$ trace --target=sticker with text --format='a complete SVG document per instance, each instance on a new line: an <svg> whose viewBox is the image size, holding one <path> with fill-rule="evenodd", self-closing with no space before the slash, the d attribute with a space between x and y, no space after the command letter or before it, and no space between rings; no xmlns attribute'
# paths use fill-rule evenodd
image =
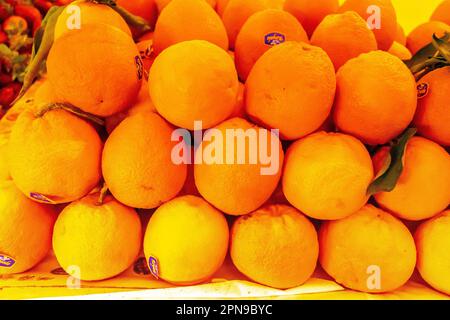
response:
<svg viewBox="0 0 450 320"><path fill-rule="evenodd" d="M9 256L4 254L0 254L0 268L12 268L13 266L16 262L13 258Z"/></svg>
<svg viewBox="0 0 450 320"><path fill-rule="evenodd" d="M150 256L148 261L150 272L156 279L159 279L159 272L158 261L155 257L151 256Z"/></svg>
<svg viewBox="0 0 450 320"><path fill-rule="evenodd" d="M274 32L266 35L265 36L264 41L266 45L275 46L273 45L278 45L285 42L286 40L286 38L284 34Z"/></svg>

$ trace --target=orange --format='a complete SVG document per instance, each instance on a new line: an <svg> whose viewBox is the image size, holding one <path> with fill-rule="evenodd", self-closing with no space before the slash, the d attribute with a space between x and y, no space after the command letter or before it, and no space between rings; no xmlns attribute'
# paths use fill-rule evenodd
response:
<svg viewBox="0 0 450 320"><path fill-rule="evenodd" d="M424 280L435 289L450 295L450 255L448 249L450 245L450 210L447 210L432 219L427 221L420 225L415 234L415 238L417 249L417 268Z"/></svg>
<svg viewBox="0 0 450 320"><path fill-rule="evenodd" d="M172 150L178 143L170 140L174 129L158 115L150 112L140 112L124 120L111 134L105 144L102 161L103 175L106 183L114 197L121 202L131 207L145 209L155 208L167 201L175 197L182 188L186 179L187 170L185 164L175 164L172 160Z"/></svg>
<svg viewBox="0 0 450 320"><path fill-rule="evenodd" d="M397 26L397 29L395 41L396 42L404 46L406 46L407 39L405 33L404 29L403 28L399 23Z"/></svg>
<svg viewBox="0 0 450 320"><path fill-rule="evenodd" d="M36 106L42 106L47 104L60 102L64 102L62 98L58 97L55 92L48 79L44 79L39 87L34 94L32 98L33 100L33 104Z"/></svg>
<svg viewBox="0 0 450 320"><path fill-rule="evenodd" d="M317 130L327 118L330 113L334 98L336 86L336 79L333 64L323 49L303 43L293 42L287 42L270 49L256 62L246 82L246 112L254 122L269 128L279 129L281 138L287 140L294 140L305 136Z"/></svg>
<svg viewBox="0 0 450 320"><path fill-rule="evenodd" d="M287 151L283 177L283 191L288 201L298 209L310 217L323 220L341 219L354 213L366 204L368 197L366 193L368 188L374 177L373 167L370 155L364 145L359 141L351 136L338 133L319 132L297 141Z"/></svg>
<svg viewBox="0 0 450 320"><path fill-rule="evenodd" d="M20 114L24 110L32 108L36 100L41 100L36 98L38 91L48 91L40 89L49 82L45 78L41 78L35 82L20 100L18 101L10 108L8 110L2 118L0 114L0 181L10 179L10 176L8 162L8 146L10 134L13 127L17 118Z"/></svg>
<svg viewBox="0 0 450 320"><path fill-rule="evenodd" d="M110 196L106 197L103 202L99 204L99 194L93 194L71 204L62 211L55 224L53 236L53 248L57 259L62 268L73 277L88 281L96 281L111 278L121 273L131 266L137 257L141 248L142 234L140 219L134 209L124 206Z"/></svg>
<svg viewBox="0 0 450 320"><path fill-rule="evenodd" d="M232 113L236 105L239 83L233 61L227 52L215 45L202 40L194 40L179 43L167 49L157 57L150 71L150 80L149 85L150 95L157 110L165 119L177 126L193 130L195 121L201 121L204 129L213 127L229 117Z"/></svg>
<svg viewBox="0 0 450 320"><path fill-rule="evenodd" d="M313 1L307 0L286 0L284 4L284 10L294 15L302 25L305 29L310 38L316 28L327 15L337 12L339 5L339 0L317 0Z"/></svg>
<svg viewBox="0 0 450 320"><path fill-rule="evenodd" d="M370 28L374 33L378 43L378 48L381 50L388 50L391 46L396 37L397 31L397 16L391 0L346 0L339 10L340 12L351 11L355 11L366 21L367 21Z"/></svg>
<svg viewBox="0 0 450 320"><path fill-rule="evenodd" d="M324 270L339 283L350 289L366 292L376 293L394 291L406 283L414 271L416 260L416 250L413 237L405 225L390 214L371 205L367 205L356 213L342 220L326 222L322 225L319 233L320 255L319 260Z"/></svg>
<svg viewBox="0 0 450 320"><path fill-rule="evenodd" d="M203 141L196 152L194 175L196 186L203 197L218 209L230 215L241 215L249 213L257 209L267 201L276 188L280 179L284 155L280 141L275 134L252 124L241 118L234 118L224 122L205 134ZM270 156L271 163L261 158L261 153Z"/></svg>
<svg viewBox="0 0 450 320"><path fill-rule="evenodd" d="M216 10L220 17L221 16L222 16L230 0L217 0L216 3Z"/></svg>
<svg viewBox="0 0 450 320"><path fill-rule="evenodd" d="M222 213L214 208L201 198L193 196L183 196L164 204L156 210L149 222L145 233L144 244L144 252L154 276L177 285L188 285L200 283L209 279L221 266L228 251L229 232L227 223Z"/></svg>
<svg viewBox="0 0 450 320"><path fill-rule="evenodd" d="M235 42L240 30L249 17L256 13L256 12L271 8L276 9L282 9L282 7L284 0L230 0L227 5L222 15L222 19L228 34L230 48L234 49Z"/></svg>
<svg viewBox="0 0 450 320"><path fill-rule="evenodd" d="M110 133L126 118L141 112L145 112L147 113L152 112L156 112L154 105L149 96L148 89L148 83L143 79L143 84L140 92L136 100L129 109L123 112L116 114L105 119L105 126L108 133Z"/></svg>
<svg viewBox="0 0 450 320"><path fill-rule="evenodd" d="M187 170L187 176L186 181L181 192L180 191L180 195L189 195L200 196L200 195L195 184L194 168L194 164L189 164ZM194 152L191 153L194 154Z"/></svg>
<svg viewBox="0 0 450 320"><path fill-rule="evenodd" d="M148 79L149 72L152 65L156 57L156 55L153 48L153 39L147 39L149 40L144 40L137 43L137 47L143 64L144 76L145 79ZM148 91L146 85L145 89Z"/></svg>
<svg viewBox="0 0 450 320"><path fill-rule="evenodd" d="M124 19L113 9L107 5L97 4L88 1L80 0L81 1L76 1L66 7L58 18L55 27L54 36L55 40L60 38L64 34L69 31L74 31L78 29L84 29L87 25L94 24L105 24L119 29L131 37L131 31ZM81 24L78 27L75 23L78 18ZM133 2L132 0L127 2ZM80 9L75 9L77 7Z"/></svg>
<svg viewBox="0 0 450 320"><path fill-rule="evenodd" d="M430 20L440 21L445 23L450 26L450 0L444 0L434 11Z"/></svg>
<svg viewBox="0 0 450 320"><path fill-rule="evenodd" d="M380 51L374 51L350 60L337 72L337 93L334 108L333 115L336 126L342 131L358 138L363 142L370 145L385 144L402 133L412 121L417 105L417 94L414 76L400 59L386 52Z"/></svg>
<svg viewBox="0 0 450 320"><path fill-rule="evenodd" d="M418 102L418 106L414 121L414 125L418 128L420 134L427 138L432 140L444 146L450 146L450 113L448 108L450 105L450 98L448 94L450 87L450 67L445 67L433 71L422 78L419 82L419 88L421 87L426 88L426 93L420 96Z"/></svg>
<svg viewBox="0 0 450 320"><path fill-rule="evenodd" d="M445 32L450 32L450 26L444 22L436 21L430 21L420 25L416 28L408 35L407 40L407 46L410 51L414 54L424 47L432 42L432 37L435 33L439 38L444 36Z"/></svg>
<svg viewBox="0 0 450 320"><path fill-rule="evenodd" d="M326 16L316 29L311 38L311 44L320 47L325 50L333 62L336 70L337 70L349 60L358 56L363 53L377 50L377 42L374 33L367 27L367 23L355 12L350 11L339 14L334 14Z"/></svg>
<svg viewBox="0 0 450 320"><path fill-rule="evenodd" d="M105 117L125 110L136 97L139 91L143 74L142 65L136 45L130 37L116 28L106 25L85 25L81 30L77 30L67 33L56 41L51 48L47 61L48 78L54 90L55 94L71 104L86 112Z"/></svg>
<svg viewBox="0 0 450 320"><path fill-rule="evenodd" d="M25 195L37 201L55 203L66 203L79 199L87 194L97 186L101 177L100 162L102 147L102 141L92 125L69 112L61 109L47 111L43 110L37 111L25 110L18 118L12 130L9 145L9 165L11 176L18 187Z"/></svg>
<svg viewBox="0 0 450 320"><path fill-rule="evenodd" d="M241 80L245 81L253 66L260 57L268 50L272 47L286 41L308 42L308 36L297 20L290 14L284 11L275 9L268 9L256 13L249 18L243 26L236 39L235 48L235 60L237 69Z"/></svg>
<svg viewBox="0 0 450 320"><path fill-rule="evenodd" d="M26 198L14 185L11 181L6 181L0 182L0 275L5 274L12 274L24 272L30 269L40 262L48 253L51 248L51 236L56 215L52 207L34 202Z"/></svg>
<svg viewBox="0 0 450 320"><path fill-rule="evenodd" d="M236 103L234 111L230 117L228 118L236 118L234 117L246 118L245 107L245 85L240 82L239 85L237 102Z"/></svg>
<svg viewBox="0 0 450 320"><path fill-rule="evenodd" d="M220 18L214 10L203 0L173 0L162 12L156 24L154 35L154 48L156 55L160 54L163 50L177 43L189 40L205 40L217 45L225 50L228 50L228 37L224 26Z"/></svg>
<svg viewBox="0 0 450 320"><path fill-rule="evenodd" d="M395 214L402 219L416 221L430 218L446 209L450 202L450 190L449 186L450 176L450 157L446 150L437 144L424 138L418 137L414 137L408 143L404 159L404 169L394 189L390 192L382 192L375 195L375 199L379 205ZM377 173L382 166L389 150L387 147L380 150L374 157L374 166Z"/></svg>
<svg viewBox="0 0 450 320"><path fill-rule="evenodd" d="M404 61L409 60L412 58L412 55L408 48L401 44L396 41L395 40L388 52Z"/></svg>
<svg viewBox="0 0 450 320"><path fill-rule="evenodd" d="M156 3L159 11L161 13L164 8L171 2L173 1L171 0L155 0ZM215 8L216 4L216 0L202 0L205 1L213 8Z"/></svg>
<svg viewBox="0 0 450 320"><path fill-rule="evenodd" d="M262 208L246 216L238 218L234 223L231 233L230 255L237 269L252 280L261 284L276 288L285 289L300 286L310 278L316 267L319 251L317 233L312 223L303 215L292 207L283 205L270 205Z"/></svg>
<svg viewBox="0 0 450 320"><path fill-rule="evenodd" d="M140 37L139 37L138 41L141 42L145 41L146 40L153 40L154 36L154 32L153 31L149 31L151 32L148 32L144 34Z"/></svg>
<svg viewBox="0 0 450 320"><path fill-rule="evenodd" d="M154 27L158 16L158 8L156 4L156 0L117 0L117 5L122 7L132 14L136 15L141 17L147 21L151 27Z"/></svg>

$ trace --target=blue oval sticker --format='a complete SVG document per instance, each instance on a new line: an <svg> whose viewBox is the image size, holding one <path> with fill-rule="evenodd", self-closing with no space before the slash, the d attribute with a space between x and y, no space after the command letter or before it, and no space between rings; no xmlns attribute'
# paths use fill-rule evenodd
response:
<svg viewBox="0 0 450 320"><path fill-rule="evenodd" d="M7 255L1 254L0 255L0 267L9 268L10 268L14 265L16 261L11 257Z"/></svg>
<svg viewBox="0 0 450 320"><path fill-rule="evenodd" d="M150 273L157 279L159 279L159 274L158 261L155 257L151 256L150 256L148 260L149 270L150 268Z"/></svg>
<svg viewBox="0 0 450 320"><path fill-rule="evenodd" d="M264 40L266 45L274 46L285 42L286 40L286 39L285 35L277 32L273 32L266 35L265 36Z"/></svg>

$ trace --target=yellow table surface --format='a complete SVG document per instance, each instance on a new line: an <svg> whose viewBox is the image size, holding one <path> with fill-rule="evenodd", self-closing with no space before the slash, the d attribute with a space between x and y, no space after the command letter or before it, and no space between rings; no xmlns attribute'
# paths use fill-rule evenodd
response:
<svg viewBox="0 0 450 320"><path fill-rule="evenodd" d="M67 299L192 299L298 299L302 300L321 299L356 299L360 300L393 299L450 299L450 297L432 290L415 274L410 282L395 292L384 294L370 294L351 291L344 288L337 284L318 267L312 278L303 285L299 287L286 290L280 290L267 287L251 282L235 268L228 258L223 266L208 283L195 286L183 287L175 287L163 281L158 281L148 274L142 274L142 270L146 270L145 259L141 258L128 270L116 278L95 282L81 282L79 288L68 288L66 283L73 284L70 278L59 266L54 256L51 255L31 271L21 274L0 276L0 299L34 299L38 298Z"/></svg>

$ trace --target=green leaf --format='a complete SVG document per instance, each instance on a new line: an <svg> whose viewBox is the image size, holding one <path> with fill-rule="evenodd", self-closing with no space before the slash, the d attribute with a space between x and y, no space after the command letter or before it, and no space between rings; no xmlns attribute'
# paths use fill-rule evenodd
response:
<svg viewBox="0 0 450 320"><path fill-rule="evenodd" d="M13 104L21 98L31 86L38 75L42 67L42 64L47 57L50 50L53 44L54 40L54 36L55 26L58 18L65 8L65 6L59 7L55 6L48 12L44 19L44 30L41 38L35 39L33 52L34 54L32 59L28 67L24 76L23 86L18 96Z"/></svg>
<svg viewBox="0 0 450 320"><path fill-rule="evenodd" d="M132 14L122 7L117 5L116 0L92 0L92 2L100 4L108 5L118 13L119 13L129 26L133 28L139 32L139 35L147 32L151 31L151 27L147 21L141 17Z"/></svg>
<svg viewBox="0 0 450 320"><path fill-rule="evenodd" d="M376 194L380 192L388 192L392 191L395 187L403 171L403 159L408 141L417 133L417 129L413 128L410 128L405 131L405 133L396 140L392 144L388 158L384 164L382 169L375 180L372 182L367 191L367 194L370 196Z"/></svg>
<svg viewBox="0 0 450 320"><path fill-rule="evenodd" d="M450 42L444 40L445 37L450 38L450 33L446 33L443 39L439 38L434 34L433 35L433 39L432 43L435 47L446 60L446 61L450 63Z"/></svg>
<svg viewBox="0 0 450 320"><path fill-rule="evenodd" d="M41 25L36 31L35 33L33 46L32 48L31 59L35 59L34 58L42 42L42 39L44 34L45 28Z"/></svg>
<svg viewBox="0 0 450 320"><path fill-rule="evenodd" d="M442 38L437 38L434 34L433 37L432 42L420 50L414 55L412 59L405 61L405 63L418 80L426 74L438 68L444 67L450 65L450 61L442 55L441 50L445 52L445 50L449 44L450 34L446 33Z"/></svg>

